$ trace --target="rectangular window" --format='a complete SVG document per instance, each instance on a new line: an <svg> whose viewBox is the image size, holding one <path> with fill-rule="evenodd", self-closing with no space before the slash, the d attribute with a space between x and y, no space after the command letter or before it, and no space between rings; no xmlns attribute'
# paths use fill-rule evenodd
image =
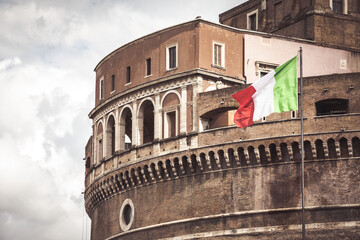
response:
<svg viewBox="0 0 360 240"><path fill-rule="evenodd" d="M336 13L343 13L343 0L333 0L333 11Z"/></svg>
<svg viewBox="0 0 360 240"><path fill-rule="evenodd" d="M214 66L225 67L225 60L224 56L225 52L225 45L220 43L217 43L213 42L213 64Z"/></svg>
<svg viewBox="0 0 360 240"><path fill-rule="evenodd" d="M104 98L104 79L102 79L100 80L100 84L99 89L100 87L99 92L99 96L100 100Z"/></svg>
<svg viewBox="0 0 360 240"><path fill-rule="evenodd" d="M130 83L131 81L131 69L129 65L126 69L126 83Z"/></svg>
<svg viewBox="0 0 360 240"><path fill-rule="evenodd" d="M221 45L215 44L214 45L214 65L222 66L221 65Z"/></svg>
<svg viewBox="0 0 360 240"><path fill-rule="evenodd" d="M146 59L146 76L152 75L151 74L151 58L147 58L149 59Z"/></svg>
<svg viewBox="0 0 360 240"><path fill-rule="evenodd" d="M168 137L172 137L176 136L176 113L174 110L173 112L169 112L165 115L167 115L168 127Z"/></svg>
<svg viewBox="0 0 360 240"><path fill-rule="evenodd" d="M247 14L247 29L254 30L255 32L258 28L258 9L255 10Z"/></svg>
<svg viewBox="0 0 360 240"><path fill-rule="evenodd" d="M178 67L178 44L176 44L178 43L167 46L166 51L166 70L169 70L174 69Z"/></svg>
<svg viewBox="0 0 360 240"><path fill-rule="evenodd" d="M115 91L115 75L112 75L111 82L111 90L112 92Z"/></svg>
<svg viewBox="0 0 360 240"><path fill-rule="evenodd" d="M176 66L176 47L173 47L169 48L169 68L172 69L170 68L175 68Z"/></svg>

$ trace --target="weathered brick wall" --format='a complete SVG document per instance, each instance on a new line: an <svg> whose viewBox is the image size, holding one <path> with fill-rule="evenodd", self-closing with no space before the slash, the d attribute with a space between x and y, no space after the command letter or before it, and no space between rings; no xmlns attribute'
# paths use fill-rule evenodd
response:
<svg viewBox="0 0 360 240"><path fill-rule="evenodd" d="M258 31L273 33L281 35L313 40L319 44L327 46L332 46L341 48L360 49L360 21L359 2L355 0L348 0L348 10L347 14L334 13L331 8L328 0L310 1L282 1L279 10L275 12L275 5L280 1L274 0L266 1L266 9L261 9L261 2L258 0L251 0L247 2L219 15L220 23L242 29L247 29L247 14L254 10L258 9ZM280 19L277 23L274 19Z"/></svg>

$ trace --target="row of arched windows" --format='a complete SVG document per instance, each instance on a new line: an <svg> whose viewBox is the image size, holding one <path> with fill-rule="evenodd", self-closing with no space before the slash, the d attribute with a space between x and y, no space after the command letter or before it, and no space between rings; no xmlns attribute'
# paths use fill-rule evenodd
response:
<svg viewBox="0 0 360 240"><path fill-rule="evenodd" d="M268 146L268 150L264 145L259 145L256 149L253 145L245 148L241 146L236 149L229 148L225 151L221 149L217 151L202 152L198 155L194 154L187 156L177 157L163 161L154 162L131 168L127 170L123 169L119 172L108 177L104 180L91 186L89 197L91 201L86 201L94 207L113 194L158 181L166 181L175 178L189 176L195 174L201 174L202 172L219 171L233 168L282 162L297 161L301 161L299 142L295 141L288 145L285 141L279 145L280 149L273 143ZM349 143L346 138L342 138L337 142L332 138L328 139L325 144L320 138L315 141L315 146L309 141L304 141L305 160L346 158L351 157L360 157L360 141L358 137L353 137Z"/></svg>
<svg viewBox="0 0 360 240"><path fill-rule="evenodd" d="M164 95L160 106L156 107L157 101L149 97L141 101L138 108L136 104L126 105L119 110L118 118L116 113L111 113L105 118L101 120L96 124L94 132L95 138L94 137L96 163L105 157L110 157L117 151L129 150L132 145L141 145L151 142L156 138L167 138L177 136L180 131L180 94L176 91L170 91ZM160 126L155 120L157 117L161 123Z"/></svg>

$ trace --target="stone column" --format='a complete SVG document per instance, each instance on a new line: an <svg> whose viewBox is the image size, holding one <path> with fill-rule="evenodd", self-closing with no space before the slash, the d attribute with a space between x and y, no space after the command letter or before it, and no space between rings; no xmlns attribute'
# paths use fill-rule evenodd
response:
<svg viewBox="0 0 360 240"><path fill-rule="evenodd" d="M115 125L115 152L120 150L120 127L119 112L119 108L116 112Z"/></svg>
<svg viewBox="0 0 360 240"><path fill-rule="evenodd" d="M187 87L186 85L181 87L181 95L180 112L180 134L185 134L187 130Z"/></svg>
<svg viewBox="0 0 360 240"><path fill-rule="evenodd" d="M135 99L134 102L132 104L132 110L133 108L132 115L132 145L138 145L139 143L138 138L138 134L137 117L138 119L137 113L138 109L137 108L137 103Z"/></svg>
<svg viewBox="0 0 360 240"><path fill-rule="evenodd" d="M160 101L160 95L158 92L155 96L154 116L154 139L161 139L161 131L162 133L161 124L162 120L161 122L160 108L161 110Z"/></svg>

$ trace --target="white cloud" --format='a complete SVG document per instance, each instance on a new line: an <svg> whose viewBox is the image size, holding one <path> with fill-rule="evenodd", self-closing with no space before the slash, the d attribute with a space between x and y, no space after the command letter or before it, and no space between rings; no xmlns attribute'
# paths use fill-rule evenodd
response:
<svg viewBox="0 0 360 240"><path fill-rule="evenodd" d="M2 169L0 176L0 240L33 239L43 240L78 239L82 236L83 212L83 199L84 168L83 164L84 148L91 133L91 122L87 118L87 114L94 106L94 74L92 70L99 61L109 53L124 44L142 36L169 26L191 20L200 15L215 22L219 13L237 5L239 1L229 0L221 2L200 0L196 1L151 1L139 0L133 1L97 0L59 1L37 0L26 1L16 0L10 1L2 0L0 4L0 17L2 22L0 32L0 162Z"/></svg>

